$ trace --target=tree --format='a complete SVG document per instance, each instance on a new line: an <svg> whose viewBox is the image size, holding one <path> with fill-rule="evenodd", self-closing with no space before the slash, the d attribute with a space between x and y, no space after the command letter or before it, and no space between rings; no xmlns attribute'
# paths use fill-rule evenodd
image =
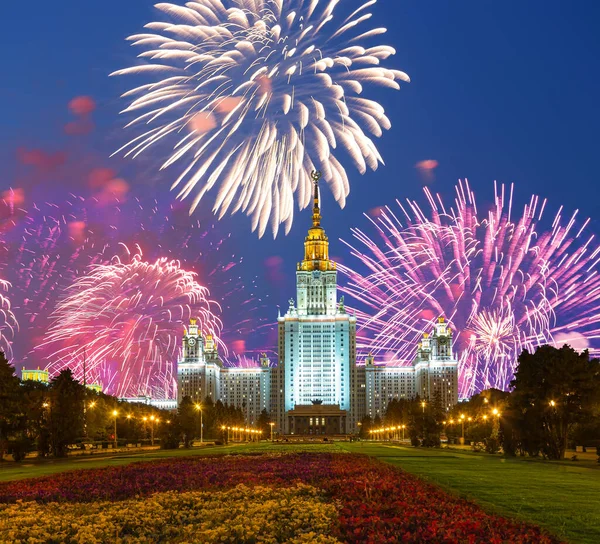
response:
<svg viewBox="0 0 600 544"><path fill-rule="evenodd" d="M441 394L437 389L429 403L426 403L424 413L424 427L423 446L428 447L439 447L441 443L441 433L443 426L443 422L445 419L445 413Z"/></svg>
<svg viewBox="0 0 600 544"><path fill-rule="evenodd" d="M590 360L587 350L580 353L566 345L559 349L546 345L538 348L532 355L526 350L520 355L514 380L510 383L513 390L510 398L509 409L511 431L515 434L520 447L532 456L539 452L551 459L563 459L566 448L568 435L576 425L590 419L600 396L600 365L596 359Z"/></svg>
<svg viewBox="0 0 600 544"><path fill-rule="evenodd" d="M184 448L190 448L196 431L198 417L195 405L190 396L184 396L178 408L178 420L183 436Z"/></svg>
<svg viewBox="0 0 600 544"><path fill-rule="evenodd" d="M21 403L25 418L24 427L24 433L29 445L35 443L39 456L44 457L50 454L50 434L48 412L49 403L47 402L49 394L48 385L44 383L31 380L21 382L20 393Z"/></svg>
<svg viewBox="0 0 600 544"><path fill-rule="evenodd" d="M262 432L261 437L262 438L270 439L271 432L271 428L270 424L272 420L269 414L266 409L263 409L260 414L256 424L258 430Z"/></svg>
<svg viewBox="0 0 600 544"><path fill-rule="evenodd" d="M216 437L217 417L215 405L211 397L207 396L202 404L202 419L198 416L198 428L197 436L200 436L200 425L203 424L203 429L202 433L205 438L209 437L212 438Z"/></svg>
<svg viewBox="0 0 600 544"><path fill-rule="evenodd" d="M22 407L20 401L20 381L14 372L14 368L5 357L4 353L0 352L0 461L2 461L5 451L7 450L9 438L12 434L22 430L23 424L23 416Z"/></svg>
<svg viewBox="0 0 600 544"><path fill-rule="evenodd" d="M62 457L66 456L68 446L83 435L83 404L85 397L84 387L74 379L70 369L65 369L56 377L52 381L50 385L49 413L50 419L50 442L52 453L55 457Z"/></svg>
<svg viewBox="0 0 600 544"><path fill-rule="evenodd" d="M359 437L362 439L366 439L370 437L370 432L372 428L374 428L373 422L370 416L364 416L361 421L359 427Z"/></svg>
<svg viewBox="0 0 600 544"><path fill-rule="evenodd" d="M161 449L178 449L183 436L183 432L180 423L180 419L178 415L173 415L168 418L160 428L159 432L160 444Z"/></svg>

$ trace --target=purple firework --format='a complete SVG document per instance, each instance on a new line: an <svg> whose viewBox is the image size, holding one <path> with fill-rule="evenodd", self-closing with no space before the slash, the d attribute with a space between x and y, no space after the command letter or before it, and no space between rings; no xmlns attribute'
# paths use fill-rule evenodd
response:
<svg viewBox="0 0 600 544"><path fill-rule="evenodd" d="M576 219L578 212L564 218L562 206L547 227L542 226L546 200L533 195L519 216L513 214L513 185L508 195L503 185L495 188L493 207L482 213L478 210L474 194L466 181L457 184L454 206L447 208L440 197L425 189L430 210L426 213L415 201L397 202L399 210L384 207L376 218L369 218L376 234L372 237L359 229L353 229L355 245L347 244L362 264L362 272L340 265L349 282L343 291L354 298L359 308L359 348L373 353L392 365L409 364L420 337L440 315L446 316L455 328L454 347L459 361L459 393L462 398L487 387L508 388L519 353L545 343L558 344L568 343L578 349L589 348L592 354L599 354L600 280L598 273L600 249L586 228L590 219L578 225Z"/></svg>

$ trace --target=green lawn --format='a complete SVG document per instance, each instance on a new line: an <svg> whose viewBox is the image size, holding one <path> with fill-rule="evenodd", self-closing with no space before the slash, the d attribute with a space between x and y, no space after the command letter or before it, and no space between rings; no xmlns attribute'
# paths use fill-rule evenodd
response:
<svg viewBox="0 0 600 544"><path fill-rule="evenodd" d="M551 532L571 542L596 544L600 542L600 469L590 463L584 464L569 461L559 463L519 459L504 459L499 456L447 450L427 450L369 443L347 443L340 446L347 451L371 455L430 481L438 484L452 492L473 500L488 510L533 522L546 528Z"/></svg>
<svg viewBox="0 0 600 544"><path fill-rule="evenodd" d="M504 459L498 456L450 450L426 450L365 442L351 443L288 445L270 443L199 448L190 450L140 452L133 454L116 454L103 457L90 457L14 465L7 463L0 465L0 481L12 480L45 475L72 469L114 466L169 457L239 453L258 453L290 451L327 451L360 453L372 456L440 485L451 492L473 500L488 510L535 523L570 542L596 544L600 542L600 466L587 462L550 462L522 459Z"/></svg>

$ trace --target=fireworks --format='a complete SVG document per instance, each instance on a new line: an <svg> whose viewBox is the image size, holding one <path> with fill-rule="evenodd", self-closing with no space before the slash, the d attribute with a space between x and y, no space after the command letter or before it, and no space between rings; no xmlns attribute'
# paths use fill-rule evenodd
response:
<svg viewBox="0 0 600 544"><path fill-rule="evenodd" d="M0 349L5 355L8 360L12 359L12 342L14 337L14 333L18 330L18 324L15 316L11 309L10 299L3 293L7 293L11 285L7 282L0 279Z"/></svg>
<svg viewBox="0 0 600 544"><path fill-rule="evenodd" d="M218 338L221 330L221 323L214 313L218 305L210 300L208 290L197 282L195 274L182 269L179 262L162 258L153 263L145 262L138 251L124 263L116 256L110 264L93 265L88 273L78 278L68 290L65 298L59 302L52 316L54 323L42 348L51 350L49 370L54 374L68 366L75 370L75 378L82 379L84 357L86 362L89 380L109 379L103 383L105 392L119 396L156 395L157 391L168 396L173 394L176 385L175 364L179 354L183 324L193 317L198 319L201 330Z"/></svg>
<svg viewBox="0 0 600 544"><path fill-rule="evenodd" d="M146 25L148 32L129 37L133 44L142 48L143 63L114 73L146 75L152 80L124 94L133 100L125 111L137 116L128 124L149 127L120 150L133 157L164 140L172 140L174 149L161 168L180 162L183 170L173 184L183 199L195 191L191 212L211 189L216 191L213 211L221 217L229 210L252 215L252 228L262 236L270 221L274 236L282 222L288 232L293 220L294 194L303 209L311 199L311 170L320 169L341 207L350 191L346 172L334 150L342 148L361 173L383 161L370 136L380 137L391 125L381 104L358 95L370 84L399 90L398 80L409 81L405 73L380 66L395 50L382 44L366 48L362 44L386 31L381 28L359 30L372 15L366 10L378 0L369 0L339 23L334 15L339 1L295 0L194 0L180 6L169 3L156 4L170 22L153 22Z"/></svg>
<svg viewBox="0 0 600 544"><path fill-rule="evenodd" d="M481 389L491 387L506 389L512 378L517 358L522 349L532 349L543 343L569 343L579 349L589 347L592 353L598 353L600 313L600 279L598 272L600 249L586 230L589 220L577 226L577 211L565 219L562 206L546 229L540 226L547 202L534 195L524 207L522 215L513 217L513 186L506 195L504 186L495 189L494 204L489 211L481 213L467 182L457 184L455 206L447 209L440 197L425 189L431 212L425 213L416 202L410 201L397 212L386 206L372 221L378 235L373 239L359 229L352 230L359 249L350 246L353 253L369 271L365 274L340 266L350 281L344 290L364 308L359 317L361 324L359 348L370 351L392 364L408 364L421 335L440 314L448 318L456 331L454 348L459 357L459 396L468 396Z"/></svg>
<svg viewBox="0 0 600 544"><path fill-rule="evenodd" d="M46 332L51 326L54 311L65 292L78 278L87 274L91 265L108 265L115 254L121 255L123 247L142 247L146 261L153 262L159 258L180 259L183 269L198 272L198 283L209 287L214 299L218 300L223 310L221 317L226 324L219 338L228 346L248 337L252 340L246 351L247 355L263 348L264 337L268 332L267 319L261 312L264 303L248 291L255 282L242 277L240 270L241 258L231 237L215 229L213 224L190 220L183 205L160 204L153 200L130 198L124 200L87 197L66 194L55 202L46 202L8 209L8 200L1 200L0 216L7 227L0 234L0 276L11 282L10 299L0 298L4 314L0 318L0 347L26 366L35 368L43 360L50 360L54 350L47 342ZM117 383L121 378L112 372L116 367L104 366L93 376L103 384ZM81 378L82 360L74 358L70 367ZM157 399L169 393L155 390ZM20 334L14 334L19 321Z"/></svg>

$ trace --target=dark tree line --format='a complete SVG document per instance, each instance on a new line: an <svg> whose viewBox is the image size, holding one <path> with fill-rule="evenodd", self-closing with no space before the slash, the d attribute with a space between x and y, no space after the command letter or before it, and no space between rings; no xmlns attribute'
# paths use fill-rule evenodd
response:
<svg viewBox="0 0 600 544"><path fill-rule="evenodd" d="M441 395L436 391L431 399L423 399L418 396L412 399L390 399L382 419L378 415L372 420L368 416L361 421L359 435L363 438L375 438L380 435L372 434L379 429L394 429L390 431L385 431L382 436L410 439L412 446L440 447L441 435L446 417L444 410Z"/></svg>
<svg viewBox="0 0 600 544"><path fill-rule="evenodd" d="M0 460L7 451L17 460L22 459L28 451L36 450L40 456L64 457L70 448L92 443L116 445L137 442L150 442L153 437L159 439L171 422L171 413L149 406L138 404L121 403L116 398L90 390L74 379L70 370L64 370L48 384L32 381L22 381L14 374L14 369L5 358L4 354L0 353ZM115 421L117 434L115 438Z"/></svg>
<svg viewBox="0 0 600 544"><path fill-rule="evenodd" d="M506 455L542 456L551 459L563 459L567 446L581 445L600 449L600 362L590 358L587 350L580 353L568 346L557 348L545 344L532 353L524 350L518 360L518 364L510 392L490 389L475 395L467 402L460 403L449 412L443 410L437 396L423 404L421 399L403 400L391 400L382 419L371 421L367 418L361 422L361 436L366 438L372 435L369 430L405 425L413 445L438 446L443 433L451 443L463 438L474 444L481 444L489 453L495 453L502 449Z"/></svg>
<svg viewBox="0 0 600 544"><path fill-rule="evenodd" d="M243 408L225 404L220 401L213 402L211 398L207 398L201 403L194 403L189 396L185 396L179 405L177 415L173 417L173 425L168 429L169 435L165 441L165 447L173 447L181 441L187 449L202 435L205 440L215 441L226 443L233 434L230 430L234 427L245 427L246 425ZM268 437L270 417L264 409L260 415L255 429L262 430L262 438ZM203 430L201 434L201 423Z"/></svg>
<svg viewBox="0 0 600 544"><path fill-rule="evenodd" d="M512 391L507 400L506 407L501 419L502 442L504 451L507 455L526 454L533 456L541 455L550 459L563 459L569 440L575 445L586 445L586 441L593 445L600 446L600 362L590 358L587 350L580 354L567 345L559 349L549 346L541 346L534 354L524 351L519 358L519 365L514 379L511 383Z"/></svg>

